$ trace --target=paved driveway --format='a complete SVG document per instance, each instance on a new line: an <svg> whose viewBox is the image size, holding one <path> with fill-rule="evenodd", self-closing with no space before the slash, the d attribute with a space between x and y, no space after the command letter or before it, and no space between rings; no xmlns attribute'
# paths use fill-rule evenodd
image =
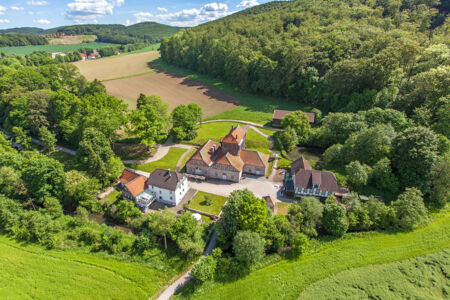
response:
<svg viewBox="0 0 450 300"><path fill-rule="evenodd" d="M216 194L222 196L227 197L235 190L246 189L246 188L253 192L257 197L271 196L279 201L284 201L289 200L283 196L282 197L281 190L282 187L280 183L276 183L263 177L255 177L247 175L247 178L242 179L240 183L235 183L211 179L205 182L200 182L190 181L189 183L190 187L200 191Z"/></svg>

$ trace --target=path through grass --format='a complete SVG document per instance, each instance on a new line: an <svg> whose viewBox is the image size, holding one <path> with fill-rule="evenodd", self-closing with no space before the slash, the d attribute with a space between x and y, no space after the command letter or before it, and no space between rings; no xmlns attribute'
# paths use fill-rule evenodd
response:
<svg viewBox="0 0 450 300"><path fill-rule="evenodd" d="M157 169L170 169L173 171L175 171L178 162L180 158L188 149L177 147L171 147L168 152L166 156L157 161L145 164L137 164L129 165L130 168L147 172L152 172Z"/></svg>
<svg viewBox="0 0 450 300"><path fill-rule="evenodd" d="M297 299L301 292L312 283L331 276L348 269L363 267L369 265L389 263L440 251L450 247L450 214L447 210L435 216L434 220L428 225L411 232L399 233L373 232L348 234L344 237L339 239L325 238L311 241L311 248L309 252L304 254L297 260L284 260L264 268L253 271L250 275L236 281L227 283L209 282L194 294L191 293L192 289L188 288L184 290L186 294L181 293L178 298L191 297L197 299Z"/></svg>

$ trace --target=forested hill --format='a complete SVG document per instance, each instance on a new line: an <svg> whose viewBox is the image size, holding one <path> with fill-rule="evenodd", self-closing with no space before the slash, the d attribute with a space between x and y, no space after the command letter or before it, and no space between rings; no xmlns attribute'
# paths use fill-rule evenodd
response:
<svg viewBox="0 0 450 300"><path fill-rule="evenodd" d="M48 44L48 41L43 37L36 35L24 34L20 34L9 33L5 34L0 34L0 47L24 46L33 45L43 45Z"/></svg>
<svg viewBox="0 0 450 300"><path fill-rule="evenodd" d="M43 34L54 34L58 33L82 35L96 35L99 42L123 44L130 44L144 42L154 43L160 41L163 37L167 37L178 32L182 28L165 25L153 22L143 22L129 26L119 25L120 24L83 25L63 26L45 30L39 28L31 27L15 28L0 30L0 33L17 33L34 35Z"/></svg>
<svg viewBox="0 0 450 300"><path fill-rule="evenodd" d="M321 108L325 111L353 111L366 110L374 106L384 108L389 107L405 111L409 114L426 114L433 121L442 105L448 105L450 90L449 22L447 17L449 6L436 0L299 0L290 2L273 2L251 8L219 20L185 30L163 41L161 48L162 58L169 63L215 77L224 79L242 90L291 100Z"/></svg>

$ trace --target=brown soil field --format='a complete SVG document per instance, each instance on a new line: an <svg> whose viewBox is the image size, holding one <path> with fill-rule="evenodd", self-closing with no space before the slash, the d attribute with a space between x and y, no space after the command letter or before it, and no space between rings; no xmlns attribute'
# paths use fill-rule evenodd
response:
<svg viewBox="0 0 450 300"><path fill-rule="evenodd" d="M213 87L205 85L187 77L169 72L161 72L154 70L149 67L148 63L160 57L158 51L147 52L123 56L104 58L99 60L78 62L74 63L79 69L82 74L89 80L97 79L102 80L109 94L125 100L129 104L130 108L135 108L137 99L140 93L148 95L154 94L159 95L162 99L170 104L171 109L181 104L196 103L202 107L204 119L234 108L240 104L238 100L228 95Z"/></svg>
<svg viewBox="0 0 450 300"><path fill-rule="evenodd" d="M147 52L129 55L114 57L103 58L98 60L84 61L75 62L74 64L78 67L81 73L89 80L99 79L100 80L107 80L115 78L124 77L136 74L140 74L153 71L148 67L147 63L159 57L159 52L155 51Z"/></svg>
<svg viewBox="0 0 450 300"><path fill-rule="evenodd" d="M172 109L180 104L197 103L203 110L203 118L210 117L231 109L239 105L239 101L228 95L213 87L202 84L194 80L184 76L168 72L157 72L138 76L103 82L107 89L108 93L125 100L130 104L130 108L135 108L136 101L140 93L148 95L154 94L158 95L165 101L169 103Z"/></svg>

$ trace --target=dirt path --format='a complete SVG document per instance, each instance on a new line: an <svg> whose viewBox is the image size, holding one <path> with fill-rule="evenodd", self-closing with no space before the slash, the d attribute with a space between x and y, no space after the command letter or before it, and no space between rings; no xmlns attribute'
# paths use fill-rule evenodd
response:
<svg viewBox="0 0 450 300"><path fill-rule="evenodd" d="M193 276L190 273L191 269L190 269L171 285L166 289L164 291L157 299L158 300L167 300L171 298L177 291L185 285L192 280ZM213 250L216 246L217 234L215 230L211 233L211 238L205 251L202 257L199 261L208 255L211 255Z"/></svg>

